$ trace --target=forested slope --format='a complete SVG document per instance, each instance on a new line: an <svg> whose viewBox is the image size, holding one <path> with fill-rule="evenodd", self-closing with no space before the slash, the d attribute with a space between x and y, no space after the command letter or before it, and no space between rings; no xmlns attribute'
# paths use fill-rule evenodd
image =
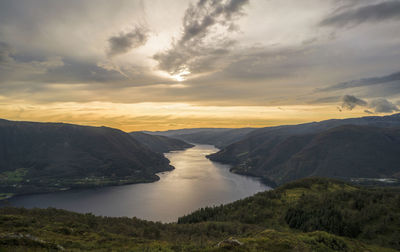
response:
<svg viewBox="0 0 400 252"><path fill-rule="evenodd" d="M82 251L223 251L227 249L236 251L397 251L400 247L400 188L368 188L356 186L335 180L312 178L289 183L274 190L256 194L257 195L222 206L201 209L179 219L178 223L164 224L145 221L134 218L122 218L100 217L89 214L81 214L55 209L36 209L30 210L15 208L0 208L0 249L18 251L30 250L43 251L53 250Z"/></svg>

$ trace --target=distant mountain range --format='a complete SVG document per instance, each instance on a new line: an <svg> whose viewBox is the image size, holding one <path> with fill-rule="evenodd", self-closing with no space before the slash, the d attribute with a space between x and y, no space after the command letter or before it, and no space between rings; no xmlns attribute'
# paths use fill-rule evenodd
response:
<svg viewBox="0 0 400 252"><path fill-rule="evenodd" d="M218 152L207 156L212 160L233 165L232 172L262 177L269 182L280 184L303 177L316 176L333 177L345 179L358 178L376 178L389 177L400 178L400 113L390 116L357 118L338 120L331 120L295 125L262 128L251 132L238 141L224 148Z"/></svg>
<svg viewBox="0 0 400 252"><path fill-rule="evenodd" d="M156 135L152 135L141 132L132 132L130 133L129 133L133 138L142 144L143 144L153 151L155 152L162 153L166 153L172 151L183 150L195 146L184 141L177 139L164 136Z"/></svg>
<svg viewBox="0 0 400 252"><path fill-rule="evenodd" d="M228 128L196 128L192 129L185 129L162 131L144 131L144 133L155 135L160 135L180 139L191 143L206 144L214 145L218 148L222 148L240 140L250 132L254 130L254 128L240 128L236 129Z"/></svg>
<svg viewBox="0 0 400 252"><path fill-rule="evenodd" d="M174 169L162 154L152 151L148 140L143 144L123 131L105 127L93 127L59 123L18 122L14 121L0 120L0 193L0 197L7 197L13 194L63 190L73 187L84 187L122 184L154 181L158 179L155 173ZM171 141L182 149L191 146L184 144L178 140ZM167 142L165 138L154 137L155 141L162 141Z"/></svg>

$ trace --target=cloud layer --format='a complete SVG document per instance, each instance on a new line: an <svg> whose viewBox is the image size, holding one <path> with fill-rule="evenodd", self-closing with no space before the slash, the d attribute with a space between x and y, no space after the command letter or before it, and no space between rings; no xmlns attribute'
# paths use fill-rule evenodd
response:
<svg viewBox="0 0 400 252"><path fill-rule="evenodd" d="M132 49L139 47L145 44L148 38L149 34L149 30L146 28L142 26L136 26L135 28L130 31L126 33L120 33L119 35L110 37L108 40L109 44L108 55L112 57L113 56L120 54L126 53Z"/></svg>
<svg viewBox="0 0 400 252"><path fill-rule="evenodd" d="M19 108L39 108L51 107L54 103L74 104L85 112L87 104L100 102L108 105L96 114L101 118L108 111L116 110L112 105L135 104L119 114L140 114L148 119L146 123L151 126L150 120L163 106L158 104L189 104L176 114L182 121L193 122L198 118L213 117L218 108L231 108L246 107L246 111L238 114L241 118L255 112L252 122L274 122L299 115L308 115L302 121L319 120L323 118L356 116L368 113L397 113L400 99L400 64L399 1L381 0L324 1L312 0L297 1L287 0L258 1L254 0L145 0L95 0L83 0L70 2L45 0L0 1L0 107L9 107L17 119ZM175 112L173 109L162 115L164 125ZM135 105L150 102L154 109ZM67 113L73 120L79 112ZM91 110L92 119L96 117L95 110ZM271 114L258 111L276 111ZM230 112L231 120L237 114ZM251 107L259 107L256 113ZM258 115L265 119L255 120Z"/></svg>
<svg viewBox="0 0 400 252"><path fill-rule="evenodd" d="M351 9L345 9L326 18L320 23L323 26L336 26L340 27L348 25L355 25L366 22L379 22L393 19L398 20L400 19L400 2L396 0L391 1L386 1L382 2Z"/></svg>
<svg viewBox="0 0 400 252"><path fill-rule="evenodd" d="M185 12L182 22L182 36L171 44L171 48L163 52L158 53L154 55L154 59L158 61L160 69L174 75L184 72L199 73L214 70L219 67L216 63L221 56L226 55L234 44L234 40L229 38L229 34L236 31L237 27L234 22L243 14L243 8L250 0L226 0L222 1L206 0L200 0L195 4L191 4Z"/></svg>
<svg viewBox="0 0 400 252"><path fill-rule="evenodd" d="M367 106L368 103L365 101L354 96L350 95L346 95L342 97L342 106L341 104L342 109L352 110L353 109L357 106L363 106L361 107Z"/></svg>
<svg viewBox="0 0 400 252"><path fill-rule="evenodd" d="M348 81L333 85L326 88L319 89L319 91L332 91L351 88L362 87L374 85L384 84L394 82L396 82L400 84L400 71L384 76L374 77Z"/></svg>
<svg viewBox="0 0 400 252"><path fill-rule="evenodd" d="M342 102L341 109L346 110L353 110L356 106L365 107L371 109L376 113L391 113L400 111L400 109L393 103L384 98L374 99L369 102L363 100L351 95L346 95L341 98ZM365 113L371 114L374 113L369 110L364 110Z"/></svg>

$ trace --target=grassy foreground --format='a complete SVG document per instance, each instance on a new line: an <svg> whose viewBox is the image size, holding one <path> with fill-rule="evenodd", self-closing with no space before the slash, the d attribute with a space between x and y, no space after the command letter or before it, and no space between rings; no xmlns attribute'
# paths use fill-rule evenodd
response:
<svg viewBox="0 0 400 252"><path fill-rule="evenodd" d="M259 193L251 197L222 206L201 209L179 219L177 223L165 224L140 220L136 218L116 218L95 216L91 214L80 214L63 210L51 209L42 209L0 208L0 251L145 251L224 251L228 250L239 251L398 251L400 247L400 191L395 188L370 188L358 187L342 182L326 179L305 179L290 183L268 192Z"/></svg>

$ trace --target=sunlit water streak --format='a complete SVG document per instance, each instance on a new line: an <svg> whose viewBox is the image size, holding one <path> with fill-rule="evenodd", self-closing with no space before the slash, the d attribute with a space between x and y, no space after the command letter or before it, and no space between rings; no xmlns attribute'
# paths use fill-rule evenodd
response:
<svg viewBox="0 0 400 252"><path fill-rule="evenodd" d="M261 183L258 179L234 174L229 171L229 166L210 161L205 156L218 150L212 145L196 145L195 147L182 151L177 151L165 154L175 168L173 171L159 174L161 180L152 183L107 187L95 189L86 189L44 194L22 196L9 200L13 206L23 206L28 208L37 207L41 208L54 207L84 213L90 212L97 215L110 216L126 216L131 217L135 216L142 219L166 222L176 221L178 217L191 212L201 207L217 205L234 201L252 195L257 192L271 189Z"/></svg>

